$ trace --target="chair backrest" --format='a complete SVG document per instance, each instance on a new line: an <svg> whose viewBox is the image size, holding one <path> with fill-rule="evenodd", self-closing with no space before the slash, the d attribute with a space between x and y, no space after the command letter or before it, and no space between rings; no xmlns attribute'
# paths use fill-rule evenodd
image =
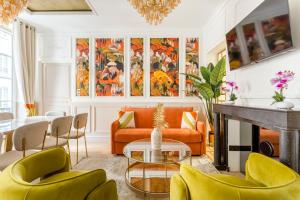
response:
<svg viewBox="0 0 300 200"><path fill-rule="evenodd" d="M253 182L256 182L267 187L276 187L290 184L296 180L296 172L295 172L283 164L273 159L258 153L251 153L248 158L248 159L246 163L246 179L247 179Z"/></svg>
<svg viewBox="0 0 300 200"><path fill-rule="evenodd" d="M44 176L61 170L68 170L69 168L69 164L68 157L64 149L64 148L59 147L57 148L53 148L36 153L32 155L30 155L20 160L13 165L11 172L12 177L18 180L19 181L24 181L28 183L30 183L34 180L38 178L40 178Z"/></svg>
<svg viewBox="0 0 300 200"><path fill-rule="evenodd" d="M45 116L62 116L60 117L66 116L66 112L62 111L49 111L45 113Z"/></svg>
<svg viewBox="0 0 300 200"><path fill-rule="evenodd" d="M73 127L76 129L80 129L85 127L87 123L88 113L83 113L75 115L73 122Z"/></svg>
<svg viewBox="0 0 300 200"><path fill-rule="evenodd" d="M0 115L0 121L5 120L13 119L14 117L13 113L9 112L1 112Z"/></svg>
<svg viewBox="0 0 300 200"><path fill-rule="evenodd" d="M43 143L44 137L47 132L48 126L49 125L48 121L43 121L39 122L25 125L16 129L14 132L13 136L13 140L14 146L17 151L22 151L35 148Z"/></svg>
<svg viewBox="0 0 300 200"><path fill-rule="evenodd" d="M67 116L63 117L59 117L53 120L51 124L51 135L54 136L61 136L66 134L70 132L71 127L73 118L72 116Z"/></svg>

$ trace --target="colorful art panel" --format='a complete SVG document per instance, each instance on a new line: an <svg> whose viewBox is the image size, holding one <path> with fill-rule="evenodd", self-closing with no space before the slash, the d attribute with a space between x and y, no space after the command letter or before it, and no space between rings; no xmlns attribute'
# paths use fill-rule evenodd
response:
<svg viewBox="0 0 300 200"><path fill-rule="evenodd" d="M247 45L249 56L249 58L250 62L254 62L256 61L264 58L264 53L260 45L257 34L254 22L243 26L243 29L244 35Z"/></svg>
<svg viewBox="0 0 300 200"><path fill-rule="evenodd" d="M89 38L77 38L76 41L76 96L89 96L89 68L90 70L89 61Z"/></svg>
<svg viewBox="0 0 300 200"><path fill-rule="evenodd" d="M287 14L288 15L283 15L279 16L266 20L262 21L262 26L264 34L266 40L271 53L275 54L276 53L282 52L282 51L293 47L292 35L291 32L289 15Z"/></svg>
<svg viewBox="0 0 300 200"><path fill-rule="evenodd" d="M130 95L133 96L144 96L144 42L143 38L131 38L130 41Z"/></svg>
<svg viewBox="0 0 300 200"><path fill-rule="evenodd" d="M179 96L179 38L150 38L150 51L151 49L150 56L150 96Z"/></svg>
<svg viewBox="0 0 300 200"><path fill-rule="evenodd" d="M188 74L199 75L199 39L197 38L187 38L185 43L186 53L185 72ZM186 78L186 87L185 92L186 96L194 96L198 94L196 89L197 88L193 87L192 81L190 79Z"/></svg>
<svg viewBox="0 0 300 200"><path fill-rule="evenodd" d="M96 81L95 85L96 91L96 96L124 96L124 39L118 38L95 38L95 75Z"/></svg>
<svg viewBox="0 0 300 200"><path fill-rule="evenodd" d="M242 54L241 53L241 49L237 33L236 29L232 29L227 35L227 44L229 60L230 68L232 70L240 68L243 64Z"/></svg>

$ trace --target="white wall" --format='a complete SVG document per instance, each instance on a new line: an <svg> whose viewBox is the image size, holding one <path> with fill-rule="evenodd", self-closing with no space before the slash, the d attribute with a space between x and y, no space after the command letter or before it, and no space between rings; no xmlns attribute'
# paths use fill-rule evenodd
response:
<svg viewBox="0 0 300 200"><path fill-rule="evenodd" d="M85 112L89 113L88 131L94 133L106 136L110 134L110 126L112 121L116 119L118 111L124 106L137 106L142 107L153 106L162 101L167 106L191 106L198 110L201 104L199 99L190 97L184 97L184 87L185 85L184 76L180 75L180 97L149 97L150 89L149 81L150 77L149 73L150 69L149 48L149 37L178 37L180 40L180 61L180 72L184 73L185 61L184 41L186 37L201 37L199 30L191 31L180 33L172 31L167 32L163 31L159 32L141 32L134 34L129 34L125 32L119 32L117 33L113 31L77 33L61 33L57 34L50 32L42 32L38 34L38 59L39 89L36 101L40 102L39 107L40 114L50 110L63 110L70 114ZM78 37L87 37L91 38L91 51L93 51L93 38L98 37L120 37L125 38L125 49L129 49L129 37L144 37L146 49L145 54L145 84L146 92L145 97L129 97L129 81L128 77L126 78L125 97L96 97L94 94L93 78L94 80L94 67L93 63L94 57L93 52L91 56L91 72L90 76L91 82L90 86L92 91L90 97L75 97L75 60L74 56L75 40ZM129 61L128 51L125 50L125 74L128 75Z"/></svg>
<svg viewBox="0 0 300 200"><path fill-rule="evenodd" d="M236 81L240 87L239 96L239 103L251 105L269 106L272 101L271 97L272 97L274 90L270 83L270 80L278 70L293 70L296 74L295 81L291 82L287 93L288 100L293 102L298 107L300 107L300 67L299 63L300 53L300 0L289 0L290 8L290 14L291 24L296 50L293 52L270 59L254 65L249 66L233 71L229 71L229 66L227 70L227 80ZM225 34L241 21L247 15L259 5L264 0L253 0L249 1L241 0L228 0L214 15L205 27L203 31L203 42L204 48L202 52L203 53L202 57L204 62L208 62L207 55L221 42L225 40Z"/></svg>

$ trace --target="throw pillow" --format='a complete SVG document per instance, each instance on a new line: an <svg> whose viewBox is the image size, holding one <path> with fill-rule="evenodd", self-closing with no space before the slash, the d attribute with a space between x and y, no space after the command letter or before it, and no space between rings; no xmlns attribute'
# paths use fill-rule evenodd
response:
<svg viewBox="0 0 300 200"><path fill-rule="evenodd" d="M123 111L119 112L119 118L120 128L135 128L135 124L134 113L133 111Z"/></svg>
<svg viewBox="0 0 300 200"><path fill-rule="evenodd" d="M183 112L181 124L181 128L186 128L194 130L196 130L196 124L198 116L198 112Z"/></svg>

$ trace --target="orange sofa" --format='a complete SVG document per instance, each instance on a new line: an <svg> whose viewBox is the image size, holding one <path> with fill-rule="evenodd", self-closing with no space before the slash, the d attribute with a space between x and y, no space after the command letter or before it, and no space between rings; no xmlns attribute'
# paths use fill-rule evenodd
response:
<svg viewBox="0 0 300 200"><path fill-rule="evenodd" d="M198 121L196 126L196 130L186 129L181 129L181 121L183 112L188 111L193 111L193 107L165 107L165 119L168 124L168 128L162 131L163 137L164 138L177 140L185 143L190 146L193 155L200 155L205 154L206 150L206 128L204 122ZM112 154L123 154L123 149L126 144L133 141L137 140L151 137L151 133L153 129L153 115L156 108L142 108L126 107L121 109L124 111L134 111L135 123L136 128L119 129L119 120L114 121L111 126L111 150Z"/></svg>

